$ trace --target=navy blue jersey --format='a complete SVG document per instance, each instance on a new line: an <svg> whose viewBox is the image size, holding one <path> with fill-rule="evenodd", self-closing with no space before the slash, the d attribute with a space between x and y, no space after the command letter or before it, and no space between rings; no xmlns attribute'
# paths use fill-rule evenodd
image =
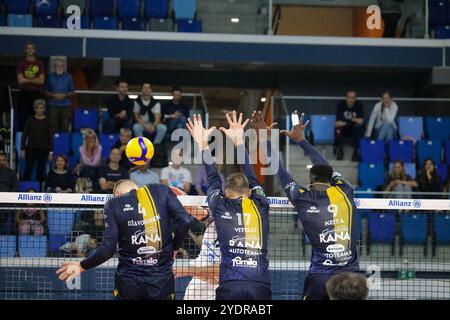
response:
<svg viewBox="0 0 450 320"><path fill-rule="evenodd" d="M357 248L357 210L354 201L354 189L340 174L334 172L332 182L329 188L324 191L314 191L297 184L290 174L285 169L280 160L278 175L289 199L295 208L306 235L310 241L312 249L310 272L315 273L323 272L328 273L347 271L359 271ZM303 140L300 145L307 155L309 155L314 165L321 164L329 165L319 152L310 145L307 141Z"/></svg>
<svg viewBox="0 0 450 320"><path fill-rule="evenodd" d="M269 263L267 255L268 251L269 219L269 202L260 184L254 175L252 167L248 160L247 154L243 172L248 178L252 192L250 198L226 199L222 193L222 181L214 165L205 164L208 178L208 189L207 200L209 209L213 216L216 225L217 235L222 257L220 267L219 282L223 283L227 281L241 280L270 283L268 268Z"/></svg>
<svg viewBox="0 0 450 320"><path fill-rule="evenodd" d="M105 205L104 213L105 217L105 229L102 242L93 255L81 262L81 266L85 269L89 269L99 265L106 261L115 253L117 248L119 263L117 269L118 273L126 273L130 275L149 275L155 272L171 272L173 261L173 251L178 249L182 244L187 233L190 222L190 217L176 196L169 187L161 184L152 184L132 191L124 195L109 200ZM172 226L175 222L175 235L172 237Z"/></svg>

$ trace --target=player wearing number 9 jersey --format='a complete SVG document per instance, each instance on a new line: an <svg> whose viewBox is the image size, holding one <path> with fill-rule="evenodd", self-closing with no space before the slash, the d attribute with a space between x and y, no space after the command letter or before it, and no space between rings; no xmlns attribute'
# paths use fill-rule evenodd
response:
<svg viewBox="0 0 450 320"><path fill-rule="evenodd" d="M222 192L222 181L217 171L207 144L200 138L205 130L201 123L201 118L194 117L194 124L188 119L188 128L202 151L207 174L207 202L215 222L221 255L221 259L219 275L219 286L216 291L216 300L271 300L271 291L268 264L269 206L269 202L262 188L255 175L243 142L243 129L247 121L242 124L242 113L238 119L233 111L233 121L227 113L227 119L231 129L221 128L237 147L238 158L244 161L243 169L244 173L234 173L227 178L225 184L225 193Z"/></svg>
<svg viewBox="0 0 450 320"><path fill-rule="evenodd" d="M308 124L303 124L303 114L299 122L290 132L281 131L286 135L298 143L299 145L310 158L313 164L310 170L310 185L306 187L299 185L284 167L280 160L278 175L280 181L290 201L294 205L303 229L311 244L312 250L309 274L305 281L302 299L324 300L328 299L325 284L334 274L342 272L359 272L357 248L357 211L353 196L353 187L338 173L333 171L327 160L313 147L304 139L304 131ZM259 115L253 113L252 122L257 129L266 128ZM273 154L278 151L272 149Z"/></svg>

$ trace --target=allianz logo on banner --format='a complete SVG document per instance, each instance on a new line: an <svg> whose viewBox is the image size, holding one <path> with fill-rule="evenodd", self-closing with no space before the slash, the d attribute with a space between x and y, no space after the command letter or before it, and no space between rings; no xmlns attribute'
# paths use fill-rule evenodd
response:
<svg viewBox="0 0 450 320"><path fill-rule="evenodd" d="M82 194L81 197L80 201L83 202L93 202L104 203L108 201L113 198L113 196L109 194L107 195L100 195Z"/></svg>
<svg viewBox="0 0 450 320"><path fill-rule="evenodd" d="M51 194L48 193L44 194L24 193L19 193L17 199L19 201L38 201L51 202L53 198Z"/></svg>
<svg viewBox="0 0 450 320"><path fill-rule="evenodd" d="M271 205L285 205L289 204L289 200L286 198L280 198L272 197L268 197L268 200Z"/></svg>
<svg viewBox="0 0 450 320"><path fill-rule="evenodd" d="M412 207L417 208L421 208L422 204L420 200L389 200L388 205L390 207L407 207L411 208Z"/></svg>

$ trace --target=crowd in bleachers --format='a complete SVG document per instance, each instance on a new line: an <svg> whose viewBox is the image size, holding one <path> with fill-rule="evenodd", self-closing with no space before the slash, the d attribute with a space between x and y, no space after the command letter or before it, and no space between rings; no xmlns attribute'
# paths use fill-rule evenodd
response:
<svg viewBox="0 0 450 320"><path fill-rule="evenodd" d="M196 19L196 0L94 0L0 0L0 26L52 28L67 28L67 21L71 26L75 23L74 19L68 19L74 11L67 12L67 8L76 4L80 9L81 16L77 19L81 29L129 30L140 31L150 30L157 31L202 32L202 22Z"/></svg>

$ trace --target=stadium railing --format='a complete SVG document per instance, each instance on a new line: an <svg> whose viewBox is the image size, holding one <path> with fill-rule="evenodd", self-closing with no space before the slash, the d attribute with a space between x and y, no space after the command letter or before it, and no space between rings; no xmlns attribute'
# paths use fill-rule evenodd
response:
<svg viewBox="0 0 450 320"><path fill-rule="evenodd" d="M114 273L117 262L116 256L98 268L83 273L73 281L63 282L57 279L55 272L62 261L77 261L92 252L101 241L102 225L102 207L112 195L98 194L1 193L0 198L0 222L5 226L6 218L22 210L34 208L46 212L46 232L41 236L10 234L2 235L0 239L0 299L112 299ZM450 299L450 200L406 199L381 198L377 199L355 198L357 209L352 222L356 227L353 239L357 239L357 250L360 261L361 273L367 277L370 285L369 299ZM285 197L270 197L269 270L274 300L295 300L300 298L305 278L308 274L311 246L300 224L295 221L297 213ZM175 261L175 267L188 273L189 267L198 262L200 248L192 236L187 236L183 248ZM181 203L191 212L206 209L205 197L179 196ZM184 275L176 279L176 299L183 299L188 285L192 277ZM192 234L202 235L206 227L193 219L190 229ZM190 298L201 297L194 290Z"/></svg>

